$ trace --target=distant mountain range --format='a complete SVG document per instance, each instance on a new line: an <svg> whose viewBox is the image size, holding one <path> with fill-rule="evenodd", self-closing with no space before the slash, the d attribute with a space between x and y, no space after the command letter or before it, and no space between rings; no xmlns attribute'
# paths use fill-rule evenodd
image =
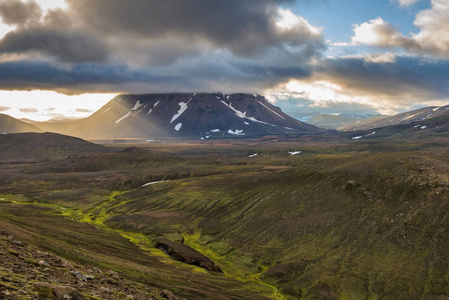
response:
<svg viewBox="0 0 449 300"><path fill-rule="evenodd" d="M167 138L188 137L205 139L214 138L237 137L249 137L276 134L314 134L326 131L317 127L297 120L284 113L281 109L270 104L263 96L246 94L195 93L185 94L156 94L134 95L120 95L116 97L88 118L74 121L38 123L45 130L86 138Z"/></svg>
<svg viewBox="0 0 449 300"><path fill-rule="evenodd" d="M5 114L0 114L0 134L5 133L11 133L32 132L43 132L43 130L35 126L25 122L16 119Z"/></svg>
<svg viewBox="0 0 449 300"><path fill-rule="evenodd" d="M383 117L385 116L378 115L376 116L364 114L340 114L336 115L328 114L318 114L313 116L308 117L306 121L307 123L321 128L337 130L338 129L349 124L352 124L361 120L375 118Z"/></svg>
<svg viewBox="0 0 449 300"><path fill-rule="evenodd" d="M348 127L346 131L340 131L339 135L354 140L378 138L391 137L397 137L418 139L430 137L449 137L449 106L441 107L428 107L404 113L389 117L385 117L377 120L365 120Z"/></svg>
<svg viewBox="0 0 449 300"><path fill-rule="evenodd" d="M355 121L338 128L341 132L342 131L370 130L371 129L396 125L400 125L409 124L432 118L441 117L439 116L449 115L449 106L445 106L439 107L432 106L430 107L426 107L411 111L398 114L391 116L377 116L369 118L362 120Z"/></svg>

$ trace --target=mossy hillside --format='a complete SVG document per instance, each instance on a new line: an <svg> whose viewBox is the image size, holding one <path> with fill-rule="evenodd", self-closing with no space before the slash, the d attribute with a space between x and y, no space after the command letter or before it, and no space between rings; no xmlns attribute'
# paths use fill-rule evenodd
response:
<svg viewBox="0 0 449 300"><path fill-rule="evenodd" d="M48 208L40 208L33 205L9 204L3 204L1 208L0 225L24 241L35 244L40 248L85 266L96 267L106 270L112 270L129 279L161 289L170 289L174 293L190 299L209 299L216 296L220 299L229 299L238 298L242 299L265 298L262 294L270 294L270 290L261 285L243 284L234 280L200 271L195 268L171 260L161 254L147 253L129 240L140 244L138 235L123 233L128 237L125 238L113 231L99 229L87 223L74 221L51 213L52 209Z"/></svg>
<svg viewBox="0 0 449 300"><path fill-rule="evenodd" d="M285 284L285 279L273 281L268 273L261 278L283 285L288 293L297 284L308 287L300 293L321 293L318 287L325 287L337 295L362 295L366 297L392 296L409 293L412 283L418 294L433 293L437 291L426 288L429 278L409 274L422 274L437 266L428 266L427 260L436 260L424 250L438 238L422 238L428 232L446 231L444 222L434 222L435 217L447 219L442 213L448 200L443 195L435 202L434 193L418 188L417 181L426 180L433 182L443 179L446 174L438 172L426 175L412 172L416 165L442 163L432 157L420 157L418 164L412 160L404 160L404 152L396 156L370 153L339 158L334 155L299 162L296 169L273 173L257 172L237 176L219 175L206 178L195 179L195 183L179 184L170 183L170 190L161 193L150 191L148 196L129 202L120 208L121 220L127 220L126 213L133 213L138 210L183 212L198 222L202 235L211 237L207 243L198 242L196 248L219 253L235 266L240 265L239 271L251 276L260 272L261 268L257 267L258 257L261 265L274 264L277 268L299 261L307 261L307 271L292 282ZM434 207L420 207L421 201L426 201ZM444 265L435 270L437 274L445 273ZM403 291L399 291L393 286L407 284ZM439 255L445 255L446 250L437 246ZM248 257L243 264L239 262L239 257ZM373 263L378 267L373 271L369 270ZM344 187L347 182L353 179L354 183ZM385 285L381 292L379 284ZM436 275L429 281L436 281ZM136 230L128 225L128 230ZM219 243L222 247L214 247Z"/></svg>
<svg viewBox="0 0 449 300"><path fill-rule="evenodd" d="M78 220L94 222L97 227L103 223L121 232L139 245L142 235L152 239L160 235L179 242L183 236L186 243L211 258L223 268L228 276L256 284L260 282L277 287L285 297L397 298L445 295L447 274L444 258L447 254L447 193L443 182L447 180L447 154L444 148L411 152L407 145L400 151L369 150L369 145L352 143L348 145L328 146L323 150L292 157L283 153L285 148L252 158L240 156L223 158L219 164L192 164L191 157L211 151L198 149L186 159L179 153L177 168L196 168L192 175L145 187L141 187L143 171L148 177L157 174L166 166L146 170L120 171L115 180L131 181L126 185L114 184L121 192L117 194L99 192L100 197L76 211ZM24 195L40 202L59 202L58 197L42 197L54 187L60 189L74 182L49 179L33 186L33 191ZM110 173L100 171L91 173L89 181L96 176L103 178L89 183L92 188L101 184ZM300 145L287 145L291 150L304 148ZM244 146L245 155L253 151ZM84 172L77 180L83 181ZM215 173L208 172L213 165ZM266 294L272 296L272 288ZM27 189L23 183L22 192Z"/></svg>

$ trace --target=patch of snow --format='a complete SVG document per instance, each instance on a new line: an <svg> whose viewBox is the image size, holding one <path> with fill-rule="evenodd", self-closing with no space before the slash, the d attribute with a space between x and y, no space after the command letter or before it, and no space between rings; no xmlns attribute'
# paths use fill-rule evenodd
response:
<svg viewBox="0 0 449 300"><path fill-rule="evenodd" d="M199 138L202 140L204 140L204 137Z"/></svg>
<svg viewBox="0 0 449 300"><path fill-rule="evenodd" d="M153 140L150 139L145 141L149 142L155 142L155 140L154 140Z"/></svg>
<svg viewBox="0 0 449 300"><path fill-rule="evenodd" d="M247 156L250 158L254 157L258 155L258 153L254 153L254 154Z"/></svg>
<svg viewBox="0 0 449 300"><path fill-rule="evenodd" d="M399 121L404 121L414 117L418 114L414 114L414 115L409 116Z"/></svg>
<svg viewBox="0 0 449 300"><path fill-rule="evenodd" d="M133 117L140 113L143 109L141 109L134 114L131 116Z"/></svg>
<svg viewBox="0 0 449 300"><path fill-rule="evenodd" d="M248 117L246 117L246 112L244 113L235 109L232 105L233 104L227 104L225 101L221 100L221 102L233 111L234 111L234 113L239 117L243 119Z"/></svg>
<svg viewBox="0 0 449 300"><path fill-rule="evenodd" d="M276 125L265 122L258 120L253 117L248 117L246 116L246 112L242 112L236 109L231 105L233 104L227 104L225 101L221 100L221 102L233 111L239 117L243 119L246 119L251 121L260 123L268 125L273 126L275 127Z"/></svg>
<svg viewBox="0 0 449 300"><path fill-rule="evenodd" d="M7 132L3 132L2 134L7 134Z"/></svg>
<svg viewBox="0 0 449 300"><path fill-rule="evenodd" d="M158 181L147 183L141 186L144 187L155 184L169 181L171 180L161 180L163 181Z"/></svg>
<svg viewBox="0 0 449 300"><path fill-rule="evenodd" d="M257 98L257 94L253 94L254 97Z"/></svg>
<svg viewBox="0 0 449 300"><path fill-rule="evenodd" d="M243 130L236 130L234 131L230 129L228 130L228 134L237 135L245 135L245 133L243 133Z"/></svg>
<svg viewBox="0 0 449 300"><path fill-rule="evenodd" d="M131 111L135 111L136 110L144 104L142 102L142 105L138 99L134 106L131 110Z"/></svg>
<svg viewBox="0 0 449 300"><path fill-rule="evenodd" d="M264 104L260 101L258 101L259 103L272 112L283 119L286 120L285 118L278 113L273 110Z"/></svg>
<svg viewBox="0 0 449 300"><path fill-rule="evenodd" d="M220 132L220 129L214 129L210 131L215 133L217 132Z"/></svg>
<svg viewBox="0 0 449 300"><path fill-rule="evenodd" d="M432 116L434 114L429 114L424 118L428 118Z"/></svg>
<svg viewBox="0 0 449 300"><path fill-rule="evenodd" d="M364 135L366 136L370 136L375 134L377 132L373 132L371 133Z"/></svg>
<svg viewBox="0 0 449 300"><path fill-rule="evenodd" d="M357 140L362 138L364 136L355 136L357 137L353 137L352 140Z"/></svg>
<svg viewBox="0 0 449 300"><path fill-rule="evenodd" d="M196 93L194 93L193 96L194 97L198 94Z"/></svg>
<svg viewBox="0 0 449 300"><path fill-rule="evenodd" d="M228 96L230 95L226 96L226 99L229 100L230 96Z"/></svg>
<svg viewBox="0 0 449 300"><path fill-rule="evenodd" d="M109 111L112 107L112 106L108 108L101 114L107 113L105 112Z"/></svg>
<svg viewBox="0 0 449 300"><path fill-rule="evenodd" d="M291 130L295 130L295 129L287 127L283 127L284 129Z"/></svg>
<svg viewBox="0 0 449 300"><path fill-rule="evenodd" d="M183 102L179 102L178 104L180 107L179 111L173 116L170 122L170 124L172 123L179 117L183 114L188 107L189 106L187 106L190 101L190 99L187 103Z"/></svg>
<svg viewBox="0 0 449 300"><path fill-rule="evenodd" d="M132 115L132 113L130 110L128 113L123 116L119 119L114 122L117 124L118 124L118 123Z"/></svg>
<svg viewBox="0 0 449 300"><path fill-rule="evenodd" d="M175 127L174 129L177 131L179 131L182 126L182 123L178 123Z"/></svg>
<svg viewBox="0 0 449 300"><path fill-rule="evenodd" d="M146 115L148 115L152 112L152 108L150 108L150 109Z"/></svg>
<svg viewBox="0 0 449 300"><path fill-rule="evenodd" d="M244 122L245 125L249 125L249 123L248 122Z"/></svg>
<svg viewBox="0 0 449 300"><path fill-rule="evenodd" d="M160 102L160 100L158 100L153 106L154 109Z"/></svg>
<svg viewBox="0 0 449 300"><path fill-rule="evenodd" d="M426 126L421 126L420 129L424 129L428 127Z"/></svg>
<svg viewBox="0 0 449 300"><path fill-rule="evenodd" d="M215 97L220 100L221 98L217 96Z"/></svg>
<svg viewBox="0 0 449 300"><path fill-rule="evenodd" d="M207 136L204 138L208 139L212 136Z"/></svg>
<svg viewBox="0 0 449 300"><path fill-rule="evenodd" d="M420 127L422 125L415 125L414 128Z"/></svg>
<svg viewBox="0 0 449 300"><path fill-rule="evenodd" d="M302 153L302 151L297 151L289 152L291 151L288 152L291 156L296 155Z"/></svg>
<svg viewBox="0 0 449 300"><path fill-rule="evenodd" d="M276 125L262 121L258 120L253 117L247 117L245 118L251 121L264 124L269 125L275 127L276 127Z"/></svg>
<svg viewBox="0 0 449 300"><path fill-rule="evenodd" d="M437 111L440 107L436 107L438 108L434 108L433 111Z"/></svg>

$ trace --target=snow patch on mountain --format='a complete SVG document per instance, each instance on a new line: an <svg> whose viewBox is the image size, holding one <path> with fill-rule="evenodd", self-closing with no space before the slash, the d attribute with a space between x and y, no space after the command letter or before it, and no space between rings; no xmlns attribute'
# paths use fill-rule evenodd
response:
<svg viewBox="0 0 449 300"><path fill-rule="evenodd" d="M101 113L103 114L110 110L112 107L111 105L109 108L108 108L104 111Z"/></svg>
<svg viewBox="0 0 449 300"><path fill-rule="evenodd" d="M285 117L282 116L267 106L260 101L258 101L259 103L272 112L283 119L286 120Z"/></svg>
<svg viewBox="0 0 449 300"><path fill-rule="evenodd" d="M137 100L137 101L134 106L131 110L131 111L135 111L136 110L144 104L139 102L141 101Z"/></svg>
<svg viewBox="0 0 449 300"><path fill-rule="evenodd" d="M177 131L179 131L182 126L182 123L178 123L175 127L174 129Z"/></svg>
<svg viewBox="0 0 449 300"><path fill-rule="evenodd" d="M272 126L276 126L276 125L265 122L258 120L253 117L248 117L246 116L246 112L242 112L236 109L231 105L233 104L229 104L222 100L221 101L221 102L233 111L236 115L237 116L243 119L246 119L251 121L268 125Z"/></svg>
<svg viewBox="0 0 449 300"><path fill-rule="evenodd" d="M188 103L190 102L192 98L190 98L190 99L187 103L183 102L179 102L178 104L180 107L179 111L173 116L170 122L170 124L172 123L178 118L186 111L188 107Z"/></svg>
<svg viewBox="0 0 449 300"><path fill-rule="evenodd" d="M132 115L132 113L130 110L129 112L114 122L117 124L119 123L123 120L127 118Z"/></svg>
<svg viewBox="0 0 449 300"><path fill-rule="evenodd" d="M246 134L242 132L244 131L242 130L236 130L234 131L230 129L228 130L228 134L236 135L241 136Z"/></svg>

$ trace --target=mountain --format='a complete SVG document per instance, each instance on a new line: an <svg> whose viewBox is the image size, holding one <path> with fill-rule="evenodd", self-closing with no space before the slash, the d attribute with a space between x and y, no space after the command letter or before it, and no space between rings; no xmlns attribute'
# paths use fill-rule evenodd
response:
<svg viewBox="0 0 449 300"><path fill-rule="evenodd" d="M434 106L422 108L415 110L403 113L397 114L393 116L376 116L372 118L357 121L346 125L339 128L340 131L346 131L367 130L395 125L411 124L412 123L445 115L449 115L449 104L448 106L436 107Z"/></svg>
<svg viewBox="0 0 449 300"><path fill-rule="evenodd" d="M31 132L44 132L41 129L33 125L23 122L5 114L0 114L0 133L10 133Z"/></svg>
<svg viewBox="0 0 449 300"><path fill-rule="evenodd" d="M0 135L0 160L18 160L22 161L29 160L33 161L61 159L71 155L77 155L89 153L108 152L109 150L105 147L88 142L78 138L54 133L17 133L13 134L8 134Z"/></svg>
<svg viewBox="0 0 449 300"><path fill-rule="evenodd" d="M357 121L365 119L372 117L372 115L350 114L331 115L327 114L320 114L311 118L306 121L308 123L322 128L331 129L337 129L346 125L347 124L351 124Z"/></svg>
<svg viewBox="0 0 449 300"><path fill-rule="evenodd" d="M50 123L42 123L41 126L47 130L87 138L152 138L183 137L202 138L243 137L260 136L272 134L313 134L323 132L320 128L299 121L282 112L279 108L272 105L263 96L245 94L193 93L185 94L163 94L121 95L117 96L90 117L78 121Z"/></svg>

